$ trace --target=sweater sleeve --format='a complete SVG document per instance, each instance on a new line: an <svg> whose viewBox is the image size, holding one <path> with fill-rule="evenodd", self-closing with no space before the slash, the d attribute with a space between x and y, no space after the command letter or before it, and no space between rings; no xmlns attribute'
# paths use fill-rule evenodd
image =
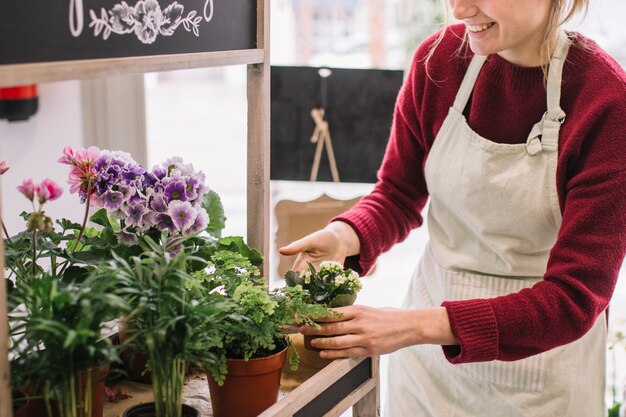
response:
<svg viewBox="0 0 626 417"><path fill-rule="evenodd" d="M424 46L417 53L407 79L400 91L396 102L390 136L381 167L377 174L378 181L371 193L360 200L353 208L331 220L347 222L356 232L360 241L361 254L346 259L346 266L364 274L372 268L378 256L389 249L396 243L404 240L412 229L420 226L424 222L420 213L426 202L428 195L422 168L425 158L425 148L418 122L416 104L420 95L420 68L424 65L419 56L424 50Z"/></svg>
<svg viewBox="0 0 626 417"><path fill-rule="evenodd" d="M560 152L557 174L563 218L556 242L550 254L544 279L531 288L497 298L444 302L455 335L460 342L459 346L442 347L449 362L459 363L494 360L515 361L579 339L593 326L597 318L608 307L626 252L626 115L626 91L623 72L619 76L623 83L617 88L604 94L593 88L587 88L575 99L576 103L586 103L584 117L574 117L568 127L563 126L565 141Z"/></svg>

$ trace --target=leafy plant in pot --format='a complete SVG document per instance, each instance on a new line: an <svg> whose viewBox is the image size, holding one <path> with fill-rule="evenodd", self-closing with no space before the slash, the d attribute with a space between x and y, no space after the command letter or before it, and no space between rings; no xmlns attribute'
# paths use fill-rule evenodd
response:
<svg viewBox="0 0 626 417"><path fill-rule="evenodd" d="M26 387L29 396L39 396L43 398L45 410L39 410L37 415L45 414L51 417L87 417L102 416L104 397L104 380L110 363L119 361L118 349L108 338L102 336L101 325L127 308L123 299L114 294L116 282L110 279L97 279L90 277L81 282L61 282L50 274L44 273L19 287L10 297L25 309L14 309L9 316L12 340L11 357L12 380L15 387Z"/></svg>
<svg viewBox="0 0 626 417"><path fill-rule="evenodd" d="M68 181L72 186L71 191L78 192L82 201L87 203L86 219L90 203L102 207L90 217L91 222L100 227L92 233L97 236L96 244L91 244L83 257L95 262L104 259L111 259L111 252L126 260L152 250L147 240L158 241L162 232L167 231L170 237L179 236L194 237L196 246L214 245L215 238L219 237L224 226L225 219L222 205L218 195L206 186L204 174L183 161L181 157L173 157L147 171L126 152L103 150L94 147L76 150L66 147L59 161L70 166ZM121 353L127 372L132 379L149 382L151 377L145 369L146 358L129 343ZM123 317L119 322L119 339L126 343L126 321ZM196 262L191 262L189 267L202 267ZM87 236L87 243L94 239Z"/></svg>
<svg viewBox="0 0 626 417"><path fill-rule="evenodd" d="M188 282L196 280L187 272L190 264L207 264L202 258L194 255L199 249L196 241L179 236L170 236L164 231L157 243L148 236L143 237L151 250L129 260L117 256L99 268L99 276L116 278L120 293L130 304L131 312L126 316L128 339L140 353L145 354L148 359L148 367L152 374L154 404L137 406L127 410L125 416L150 416L163 417L198 416L197 411L182 404L182 391L187 366L191 364L210 368L219 360L215 353L208 350L204 347L216 344L219 339L219 321L231 308L230 303L221 296L196 288L190 292Z"/></svg>
<svg viewBox="0 0 626 417"><path fill-rule="evenodd" d="M311 318L333 314L324 306L307 303L308 293L299 286L285 288L268 292L266 279L260 277L258 269L242 251L219 250L211 256L209 270L195 272L196 286L206 288L232 302L235 307L217 323L220 339L206 347L218 357L218 361L207 367L207 373L214 417L251 417L257 415L276 402L280 384L281 370L286 359L289 340L284 330L286 325L301 324L314 324ZM291 350L290 360L291 366L296 367L298 363L297 353Z"/></svg>
<svg viewBox="0 0 626 417"><path fill-rule="evenodd" d="M300 272L292 271L287 271L284 277L288 287L302 286L309 294L307 302L324 305L331 308L342 307L354 304L356 300L357 294L362 288L360 278L357 272L350 269L345 269L341 263L333 261L322 261L317 269L310 263L308 263L308 268ZM304 345L306 349L318 351L309 344L314 337L310 336L304 336Z"/></svg>
<svg viewBox="0 0 626 417"><path fill-rule="evenodd" d="M32 204L32 213L22 213L27 229L10 237L3 222L6 267L8 271L11 344L11 367L14 392L26 392L30 400L28 408L42 408L37 415L74 416L102 416L102 401L92 399L93 392L102 400L104 392L102 372L94 371L118 358L116 348L101 336L101 324L115 316L123 304L121 299L110 294L111 281L94 282L87 278L94 267L82 261L80 255L87 246L81 237L85 227L62 218L55 222L45 214L44 205L59 198L63 190L49 178L37 184L30 179L22 182L18 189Z"/></svg>

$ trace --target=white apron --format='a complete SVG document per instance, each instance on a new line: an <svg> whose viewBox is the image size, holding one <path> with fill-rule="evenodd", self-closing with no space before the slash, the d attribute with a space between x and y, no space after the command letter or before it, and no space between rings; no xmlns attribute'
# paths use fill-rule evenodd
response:
<svg viewBox="0 0 626 417"><path fill-rule="evenodd" d="M522 144L503 144L481 137L470 128L462 114L486 56L474 56L455 99L430 151L425 166L425 178L431 198L428 219L430 241L415 272L403 308L414 308L440 305L443 301L494 297L520 291L540 281L545 272L550 250L555 243L561 220L556 184L556 172L559 128L565 116L559 105L562 68L570 41L562 35L550 63L547 87L547 111L529 134L527 142ZM385 417L465 417L596 417L604 416L606 322L603 314L588 333L576 342L522 360L510 362L498 361L453 365L446 360L440 346L426 345L406 348L392 354L389 360L389 390Z"/></svg>

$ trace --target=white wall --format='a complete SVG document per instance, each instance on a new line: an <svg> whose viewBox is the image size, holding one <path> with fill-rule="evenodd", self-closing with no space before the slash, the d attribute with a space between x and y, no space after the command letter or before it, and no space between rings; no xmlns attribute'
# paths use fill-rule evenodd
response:
<svg viewBox="0 0 626 417"><path fill-rule="evenodd" d="M64 217L78 222L82 221L84 205L80 205L77 195L70 195L66 180L69 167L56 162L65 146L83 147L82 120L80 93L80 84L77 80L68 82L39 84L39 111L26 122L10 122L0 119L0 159L6 161L10 168L1 178L2 202L1 209L2 217L10 234L15 234L24 229L24 222L18 215L23 211L32 211L30 204L15 188L25 179L31 178L37 183L48 177L63 187L64 193L60 199L47 204L46 213L54 219Z"/></svg>

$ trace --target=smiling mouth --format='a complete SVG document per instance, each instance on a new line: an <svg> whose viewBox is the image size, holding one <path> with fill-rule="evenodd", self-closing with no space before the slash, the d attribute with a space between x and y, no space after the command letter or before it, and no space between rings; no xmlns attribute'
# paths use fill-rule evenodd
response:
<svg viewBox="0 0 626 417"><path fill-rule="evenodd" d="M478 33L490 28L491 27L496 24L494 23L496 22L490 22L490 23L478 25L467 25L468 30L473 33Z"/></svg>

